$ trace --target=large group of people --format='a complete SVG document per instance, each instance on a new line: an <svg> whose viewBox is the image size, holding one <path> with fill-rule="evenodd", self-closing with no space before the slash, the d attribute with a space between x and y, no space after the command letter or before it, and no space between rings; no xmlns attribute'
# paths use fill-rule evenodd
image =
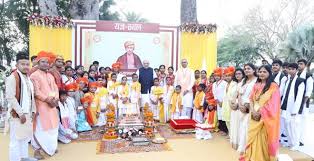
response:
<svg viewBox="0 0 314 161"><path fill-rule="evenodd" d="M236 68L232 66L224 67L218 67L208 76L206 70L193 70L189 68L187 59L181 59L181 66L176 72L173 67L160 66L154 69L149 66L149 61L144 60L137 72L130 75L125 75L120 72L121 63L117 62L110 67L100 67L99 62L94 61L87 71L81 64L73 68L72 62L50 52L42 51L37 55L31 58L32 65L31 69L28 53L19 52L16 57L17 69L6 79L6 97L9 102L10 148L9 153L10 161L17 161L28 157L28 144L29 140L34 150L34 157L38 159L44 159L42 152L52 156L57 152L58 140L66 144L78 138L78 133L91 130L95 127L104 126L106 122L106 114L109 105L114 107L117 120L126 116L140 115L142 107L148 105L153 113L156 122L166 123L173 119L193 119L200 123L208 124L212 128L212 132L216 132L230 140L230 146L239 152L242 160L251 160L272 161L276 159L280 143L284 146L289 146L293 151L304 144L304 130L303 124L309 110L309 99L313 90L313 76L306 71L307 60L302 59L292 63L284 63L277 59L270 64L266 63L258 67L250 63L246 64L241 68Z"/></svg>

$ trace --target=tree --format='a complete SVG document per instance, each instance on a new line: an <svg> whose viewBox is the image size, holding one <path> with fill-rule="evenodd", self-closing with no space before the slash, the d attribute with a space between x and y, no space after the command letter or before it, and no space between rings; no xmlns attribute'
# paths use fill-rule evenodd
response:
<svg viewBox="0 0 314 161"><path fill-rule="evenodd" d="M314 0L279 0L277 5L274 1L274 9L267 10L261 6L257 6L249 11L244 20L244 24L247 29L253 36L256 41L262 45L263 50L262 54L272 59L278 57L278 49L281 43L285 41L289 32L293 31L297 27L308 22L314 20Z"/></svg>
<svg viewBox="0 0 314 161"><path fill-rule="evenodd" d="M140 22L145 23L143 22L148 22L148 20L144 18L141 17L141 14L138 14L134 12L126 12L128 13L122 12L126 21L131 22Z"/></svg>
<svg viewBox="0 0 314 161"><path fill-rule="evenodd" d="M43 15L52 16L61 16L69 18L99 20L97 19L106 20L118 20L119 16L117 12L112 13L108 11L110 7L115 4L113 0L102 1L100 9L99 6L98 0L0 0L0 14L1 12L0 21L0 60L3 60L3 54L9 63L17 51L21 50L21 45L23 50L27 50L29 41L29 22L27 21L27 17L35 13Z"/></svg>
<svg viewBox="0 0 314 161"><path fill-rule="evenodd" d="M1 53L0 59L2 60L4 54L6 60L9 65L17 50L17 46L22 46L26 51L27 49L29 28L28 27L28 22L26 19L27 16L34 12L38 12L38 6L36 0L12 0L6 1L2 0L1 7L0 28L0 33L1 37L0 44L0 55Z"/></svg>
<svg viewBox="0 0 314 161"><path fill-rule="evenodd" d="M229 30L229 33L222 39L218 42L218 64L221 66L225 66L232 65L237 66L237 67L249 62L254 63L259 59L264 59L263 55L261 53L262 50L261 45L254 41L252 35L248 32L244 30L243 31L241 26L237 26Z"/></svg>
<svg viewBox="0 0 314 161"><path fill-rule="evenodd" d="M197 23L197 9L196 0L181 0L181 24L188 23Z"/></svg>
<svg viewBox="0 0 314 161"><path fill-rule="evenodd" d="M99 20L111 20L118 21L119 19L119 13L117 12L113 12L113 13L109 11L109 8L114 5L117 4L112 0L106 0L105 2L104 0L99 9L100 14L99 16Z"/></svg>
<svg viewBox="0 0 314 161"><path fill-rule="evenodd" d="M99 20L99 1L97 0L72 0L70 6L71 6L70 9L69 13L73 19L86 20Z"/></svg>
<svg viewBox="0 0 314 161"><path fill-rule="evenodd" d="M58 0L38 0L38 2L40 10L40 14L43 16L58 16L57 5L56 1Z"/></svg>
<svg viewBox="0 0 314 161"><path fill-rule="evenodd" d="M298 28L294 31L290 33L283 49L282 49L280 54L287 58L285 59L290 62L294 62L295 60L303 58L307 60L308 62L307 66L310 67L312 62L314 62L314 25L310 25L306 26L303 26Z"/></svg>

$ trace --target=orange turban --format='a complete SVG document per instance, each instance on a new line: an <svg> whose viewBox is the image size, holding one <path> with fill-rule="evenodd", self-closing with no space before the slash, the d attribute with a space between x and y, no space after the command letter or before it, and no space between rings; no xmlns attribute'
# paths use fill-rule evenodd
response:
<svg viewBox="0 0 314 161"><path fill-rule="evenodd" d="M78 84L76 83L72 83L65 85L65 90L68 91L74 91L78 90Z"/></svg>
<svg viewBox="0 0 314 161"><path fill-rule="evenodd" d="M44 51L40 51L37 55L36 61L38 62L39 61L42 59L47 59L49 62L50 58L50 54L48 52Z"/></svg>
<svg viewBox="0 0 314 161"><path fill-rule="evenodd" d="M224 71L224 75L233 75L235 71L235 67L231 66L227 67Z"/></svg>
<svg viewBox="0 0 314 161"><path fill-rule="evenodd" d="M89 88L90 88L97 87L95 88L99 87L99 83L97 82L90 82L89 84Z"/></svg>
<svg viewBox="0 0 314 161"><path fill-rule="evenodd" d="M50 56L49 63L49 64L53 64L54 63L56 59L56 55L54 53L50 52L48 52L49 56Z"/></svg>
<svg viewBox="0 0 314 161"><path fill-rule="evenodd" d="M86 84L87 86L88 82L88 79L84 77L80 77L82 78L78 78L76 81L76 83L78 83L82 82Z"/></svg>
<svg viewBox="0 0 314 161"><path fill-rule="evenodd" d="M223 74L223 68L219 67L214 70L214 75L220 76L220 78Z"/></svg>
<svg viewBox="0 0 314 161"><path fill-rule="evenodd" d="M119 68L120 70L121 64L120 62L117 62L112 64L112 68Z"/></svg>
<svg viewBox="0 0 314 161"><path fill-rule="evenodd" d="M130 41L126 41L124 44L125 49L126 48L130 46L134 46L135 45L134 42Z"/></svg>

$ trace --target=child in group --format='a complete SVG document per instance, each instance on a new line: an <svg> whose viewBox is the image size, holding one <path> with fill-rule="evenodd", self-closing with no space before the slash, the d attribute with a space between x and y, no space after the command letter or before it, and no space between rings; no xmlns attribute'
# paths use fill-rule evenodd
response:
<svg viewBox="0 0 314 161"><path fill-rule="evenodd" d="M164 107L164 103L163 96L164 92L162 86L161 88L159 80L158 78L154 78L154 86L151 87L150 99L151 103L151 109L154 115L154 119L157 120L161 121L159 122L164 122L165 118Z"/></svg>
<svg viewBox="0 0 314 161"><path fill-rule="evenodd" d="M171 111L171 119L179 119L182 113L183 108L182 99L183 97L181 93L181 86L179 85L178 84L175 88L175 92L173 94L171 98L170 105L171 109L170 113Z"/></svg>
<svg viewBox="0 0 314 161"><path fill-rule="evenodd" d="M78 133L79 132L89 131L92 130L91 126L88 124L86 116L86 108L91 104L92 100L92 98L90 97L83 97L82 96L81 101L82 106L79 106L78 109L78 118L76 124Z"/></svg>
<svg viewBox="0 0 314 161"><path fill-rule="evenodd" d="M98 119L100 113L99 100L97 96L96 98L96 93L98 86L99 86L97 81L95 82L90 82L89 85L89 92L84 95L84 97L91 97L92 102L91 103L86 109L87 122L93 127L96 126L96 125L98 121L97 119Z"/></svg>
<svg viewBox="0 0 314 161"><path fill-rule="evenodd" d="M69 110L69 115L71 127L74 127L76 131L75 125L77 120L77 107L79 106L76 106L75 99L75 95L78 89L78 84L76 83L70 83L66 85L65 84L65 89L67 93L68 97L67 96L66 102L68 106Z"/></svg>
<svg viewBox="0 0 314 161"><path fill-rule="evenodd" d="M114 117L118 118L118 110L117 106L118 100L117 89L120 84L121 83L117 81L117 75L116 73L112 73L111 76L111 80L107 82L107 87L109 94L109 103L111 103L115 108L115 112L116 116Z"/></svg>
<svg viewBox="0 0 314 161"><path fill-rule="evenodd" d="M119 117L123 116L127 114L127 109L130 108L130 104L129 100L130 96L129 87L127 83L127 77L125 76L123 76L121 80L121 84L119 85L117 89L118 99L118 115Z"/></svg>
<svg viewBox="0 0 314 161"><path fill-rule="evenodd" d="M100 77L97 79L99 86L96 92L96 95L98 102L99 100L98 105L99 103L100 113L98 119L97 126L102 126L106 124L106 112L107 106L109 103L109 93L106 87L106 80L103 75L103 77Z"/></svg>
<svg viewBox="0 0 314 161"><path fill-rule="evenodd" d="M58 136L58 140L66 144L72 142L70 141L78 138L78 134L76 133L75 126L71 125L70 120L70 112L69 107L66 101L68 96L67 97L67 92L63 90L60 90L59 93L59 98L58 107L60 120L59 125Z"/></svg>
<svg viewBox="0 0 314 161"><path fill-rule="evenodd" d="M164 97L163 95L164 101L164 108L165 118L165 122L171 121L170 120L171 117L170 112L171 107L170 104L172 95L174 92L174 88L172 84L172 79L170 77L166 77L166 85L162 88L164 88Z"/></svg>
<svg viewBox="0 0 314 161"><path fill-rule="evenodd" d="M84 92L88 86L88 79L84 77L80 77L82 78L78 78L76 81L77 85L78 85L78 89L75 93L73 99L74 97L75 102L75 106L77 107L82 106L81 102L81 98L85 97L84 96Z"/></svg>
<svg viewBox="0 0 314 161"><path fill-rule="evenodd" d="M205 100L204 107L205 111L204 114L204 118L206 123L212 126L213 129L215 129L215 131L218 131L217 121L218 123L216 110L217 106L217 103L214 97L212 89L213 84L215 81L214 75L212 74L208 79L208 84L205 90Z"/></svg>
<svg viewBox="0 0 314 161"><path fill-rule="evenodd" d="M195 95L194 102L193 100L194 107L193 112L193 116L192 118L200 123L203 123L203 114L204 110L203 107L205 96L205 95L204 91L206 87L205 84L201 83L197 86L197 91Z"/></svg>
<svg viewBox="0 0 314 161"><path fill-rule="evenodd" d="M138 81L138 76L135 72L132 76L132 80L130 92L130 101L132 105L132 106L128 112L128 113L137 114L139 115L140 113L140 107L141 91L141 85Z"/></svg>

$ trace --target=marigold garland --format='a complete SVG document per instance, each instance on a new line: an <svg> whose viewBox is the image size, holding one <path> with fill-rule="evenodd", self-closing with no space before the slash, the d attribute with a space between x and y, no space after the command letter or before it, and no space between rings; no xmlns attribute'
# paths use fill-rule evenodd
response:
<svg viewBox="0 0 314 161"><path fill-rule="evenodd" d="M181 25L180 24L179 28L181 32L185 32L201 34L212 33L216 32L217 28L217 25L215 24L193 24L185 23Z"/></svg>
<svg viewBox="0 0 314 161"><path fill-rule="evenodd" d="M35 13L31 15L27 18L27 19L31 25L40 26L50 27L55 28L70 28L74 25L73 24L71 20L65 17L57 16L54 17L50 16L44 16L37 14L39 13Z"/></svg>

